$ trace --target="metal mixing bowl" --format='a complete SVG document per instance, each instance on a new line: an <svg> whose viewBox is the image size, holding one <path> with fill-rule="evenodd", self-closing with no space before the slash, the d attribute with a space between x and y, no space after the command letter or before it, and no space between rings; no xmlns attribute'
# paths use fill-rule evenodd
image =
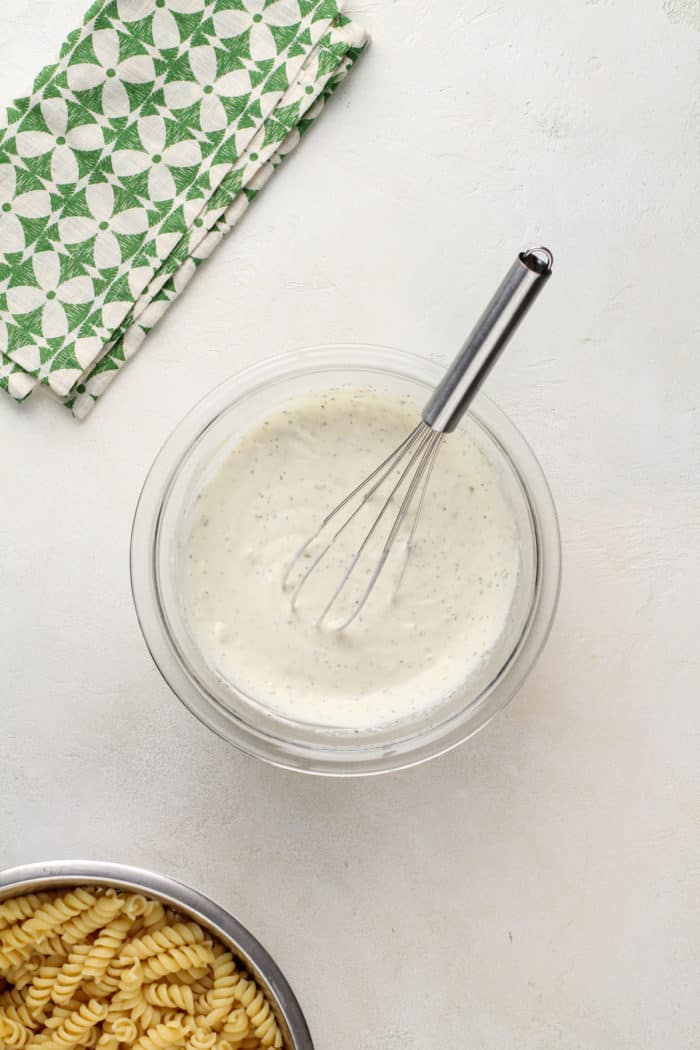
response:
<svg viewBox="0 0 700 1050"><path fill-rule="evenodd" d="M129 866L105 862L73 861L69 860L33 864L0 871L0 901L26 893L84 885L106 886L123 890L140 892L163 903L206 928L235 955L269 998L285 1041L285 1050L313 1050L313 1043L299 1004L284 976L260 943L234 918L206 897L171 878Z"/></svg>

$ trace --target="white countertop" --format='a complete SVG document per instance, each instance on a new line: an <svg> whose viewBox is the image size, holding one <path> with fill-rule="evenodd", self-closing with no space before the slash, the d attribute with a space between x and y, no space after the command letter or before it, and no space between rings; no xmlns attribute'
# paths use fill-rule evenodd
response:
<svg viewBox="0 0 700 1050"><path fill-rule="evenodd" d="M39 396L22 407L0 402L0 446L3 450L0 633L4 663L0 768L0 866L56 857L110 858L161 870L192 884L232 910L273 952L300 997L320 1050L692 1050L700 1045L700 648L698 644L700 419L698 131L700 21L697 0L440 0L347 0L374 36L373 46L316 128L83 426ZM242 757L199 725L171 695L146 653L131 605L127 562L131 516L144 474L163 439L194 400L238 368L278 351L321 342L357 341L390 344L448 359L519 247L536 239L553 246L556 277L488 389L525 432L544 464L561 513L565 579L558 618L543 659L510 708L476 738L444 758L407 773L366 781L326 782L277 771ZM81 16L87 0L4 0L0 43L0 99L20 94Z"/></svg>

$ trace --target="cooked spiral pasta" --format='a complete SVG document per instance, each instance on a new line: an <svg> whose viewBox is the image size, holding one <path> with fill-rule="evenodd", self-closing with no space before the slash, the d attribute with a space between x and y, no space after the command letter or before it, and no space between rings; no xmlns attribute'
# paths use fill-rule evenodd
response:
<svg viewBox="0 0 700 1050"><path fill-rule="evenodd" d="M98 935L85 962L84 973L87 978L100 979L107 971L110 964L120 950L129 930L131 922L127 914L113 919Z"/></svg>
<svg viewBox="0 0 700 1050"><path fill-rule="evenodd" d="M181 971L167 975L166 980L168 984L185 984L192 987L195 993L195 986L201 984L202 980L208 976L209 972L207 966L193 967L190 971ZM197 989L195 994L200 994L199 989Z"/></svg>
<svg viewBox="0 0 700 1050"><path fill-rule="evenodd" d="M85 1039L89 1037L90 1031L94 1028L107 1016L107 1005L91 999L88 1003L83 1003L66 1018L62 1021L52 1037L52 1041L59 1050L70 1050L70 1048L85 1044Z"/></svg>
<svg viewBox="0 0 700 1050"><path fill-rule="evenodd" d="M140 961L135 960L130 967L122 971L119 986L119 994L131 995L139 993L143 985L143 966Z"/></svg>
<svg viewBox="0 0 700 1050"><path fill-rule="evenodd" d="M0 932L0 968L8 972L15 969L32 955L35 949L34 941L31 935L24 932L20 922Z"/></svg>
<svg viewBox="0 0 700 1050"><path fill-rule="evenodd" d="M166 910L160 902L147 899L143 914L135 920L130 933L132 939L142 934L146 931L151 932L171 924L168 920ZM179 918L173 921L180 921Z"/></svg>
<svg viewBox="0 0 700 1050"><path fill-rule="evenodd" d="M89 1048L89 1050L94 1050L101 1035L100 1030L96 1027L91 1028L88 1033L88 1034L82 1038L79 1044L80 1048Z"/></svg>
<svg viewBox="0 0 700 1050"><path fill-rule="evenodd" d="M120 1045L120 1041L118 1037L109 1033L103 1032L99 1037L96 1046L97 1050L119 1050Z"/></svg>
<svg viewBox="0 0 700 1050"><path fill-rule="evenodd" d="M48 935L58 927L94 905L96 898L85 889L78 888L59 897L48 901L43 905L29 918L22 924L22 931L38 941Z"/></svg>
<svg viewBox="0 0 700 1050"><path fill-rule="evenodd" d="M217 1038L217 1034L210 1029L198 1027L189 1038L186 1044L186 1050L211 1050L216 1046Z"/></svg>
<svg viewBox="0 0 700 1050"><path fill-rule="evenodd" d="M168 1048L182 1046L185 1033L179 1024L172 1022L168 1024L158 1024L148 1029L146 1033L138 1039L134 1046L135 1050L168 1050Z"/></svg>
<svg viewBox="0 0 700 1050"><path fill-rule="evenodd" d="M31 1030L22 1025L18 1022L9 1018L0 1017L0 1045L9 1048L9 1050L20 1050L31 1040Z"/></svg>
<svg viewBox="0 0 700 1050"><path fill-rule="evenodd" d="M95 998L99 999L106 998L110 998L115 991L119 986L119 978L115 976L114 980L107 980L107 974L100 980L92 980L84 981L81 986L81 991L90 998Z"/></svg>
<svg viewBox="0 0 700 1050"><path fill-rule="evenodd" d="M141 996L137 1004L132 1011L131 1016L138 1024L141 1035L148 1030L164 1022L163 1011L147 1002L145 998Z"/></svg>
<svg viewBox="0 0 700 1050"><path fill-rule="evenodd" d="M202 943L172 948L150 958L144 968L144 982L148 983L168 974L182 970L186 970L193 966L210 965L213 961L213 954L210 941L202 941Z"/></svg>
<svg viewBox="0 0 700 1050"><path fill-rule="evenodd" d="M240 1044L250 1032L250 1025L247 1013L244 1007L239 1007L231 1013L224 1023L222 1030L222 1035L226 1040L231 1042L234 1047L238 1047Z"/></svg>
<svg viewBox="0 0 700 1050"><path fill-rule="evenodd" d="M229 950L197 923L188 921L161 903L138 894L109 889L82 887L62 892L28 894L0 903L0 1050L271 1050L282 1047L282 1037L270 1004L261 989L242 970Z"/></svg>
<svg viewBox="0 0 700 1050"><path fill-rule="evenodd" d="M30 1028L32 1024L32 1018L24 1002L11 1002L3 1007L2 1012L3 1016L24 1026Z"/></svg>
<svg viewBox="0 0 700 1050"><path fill-rule="evenodd" d="M200 997L204 997L213 987L213 979L209 971L205 976L195 982L191 986L194 994Z"/></svg>
<svg viewBox="0 0 700 1050"><path fill-rule="evenodd" d="M104 1026L105 1031L117 1037L119 1041L130 1045L134 1043L139 1034L139 1027L133 1019L125 1015L121 1015L112 1020L106 1019Z"/></svg>
<svg viewBox="0 0 700 1050"><path fill-rule="evenodd" d="M21 989L31 983L35 971L40 962L41 957L38 953L35 955L31 955L16 966L7 975L8 979L16 989Z"/></svg>
<svg viewBox="0 0 700 1050"><path fill-rule="evenodd" d="M90 945L86 944L76 946L58 972L55 982L51 991L51 1000L58 1005L64 1005L72 1000L83 977L86 959L90 951Z"/></svg>
<svg viewBox="0 0 700 1050"><path fill-rule="evenodd" d="M65 957L69 954L69 950L58 935L54 934L41 939L36 944L36 949L39 954L45 956L57 955Z"/></svg>
<svg viewBox="0 0 700 1050"><path fill-rule="evenodd" d="M236 990L239 978L233 958L230 953L217 944L213 966L213 987L207 994L206 998L209 1011L206 1017L206 1025L212 1029L222 1023L232 1010L236 994Z"/></svg>
<svg viewBox="0 0 700 1050"><path fill-rule="evenodd" d="M0 1011L8 1006L19 1007L24 1004L24 1000L21 989L11 986L0 993Z"/></svg>
<svg viewBox="0 0 700 1050"><path fill-rule="evenodd" d="M123 908L127 916L133 920L145 915L148 907L148 902L145 896L141 894L129 894L123 900Z"/></svg>
<svg viewBox="0 0 700 1050"><path fill-rule="evenodd" d="M50 899L50 893L29 893L0 903L0 930L28 918Z"/></svg>
<svg viewBox="0 0 700 1050"><path fill-rule="evenodd" d="M105 927L122 909L122 901L116 897L100 896L92 907L77 916L61 928L61 940L68 947L79 942L84 942L90 934Z"/></svg>
<svg viewBox="0 0 700 1050"><path fill-rule="evenodd" d="M30 1039L30 1030L19 1022L6 1016L0 1011L0 1046L10 1048L13 1050L21 1050Z"/></svg>
<svg viewBox="0 0 700 1050"><path fill-rule="evenodd" d="M97 980L93 982L100 987L100 995L110 996L120 987L123 974L126 966L118 956L111 960L105 973Z"/></svg>
<svg viewBox="0 0 700 1050"><path fill-rule="evenodd" d="M147 984L145 988L145 998L150 1004L164 1008L176 1009L191 1015L195 1013L194 995L191 988L187 985L170 984L163 982Z"/></svg>
<svg viewBox="0 0 700 1050"><path fill-rule="evenodd" d="M62 1022L75 1010L81 1005L77 1002L73 1002L64 1007L55 1006L52 1011L50 1016L46 1017L45 1024L47 1031L51 1031L59 1027Z"/></svg>
<svg viewBox="0 0 700 1050"><path fill-rule="evenodd" d="M125 1013L133 1015L145 1002L142 992L143 976L141 963L136 962L133 967L125 971L122 975L120 986L110 1000L108 1017L115 1017Z"/></svg>
<svg viewBox="0 0 700 1050"><path fill-rule="evenodd" d="M271 1007L259 987L252 981L241 978L236 987L236 997L245 1007L253 1032L260 1041L263 1047L273 1047L281 1044L281 1037Z"/></svg>
<svg viewBox="0 0 700 1050"><path fill-rule="evenodd" d="M175 947L187 946L202 943L205 939L204 931L196 923L180 923L151 932L147 932L142 936L125 944L122 950L122 958L131 958L146 959Z"/></svg>
<svg viewBox="0 0 700 1050"><path fill-rule="evenodd" d="M26 991L25 1000L26 1007L33 1018L38 1018L51 999L54 986L61 969L61 962L59 957L49 957L36 970L32 980Z"/></svg>

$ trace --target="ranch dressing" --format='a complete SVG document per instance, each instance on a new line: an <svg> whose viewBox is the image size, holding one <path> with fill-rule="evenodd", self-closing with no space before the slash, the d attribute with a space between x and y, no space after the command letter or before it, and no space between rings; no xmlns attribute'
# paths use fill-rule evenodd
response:
<svg viewBox="0 0 700 1050"><path fill-rule="evenodd" d="M469 678L478 678L505 634L518 581L520 554L514 513L500 483L498 470L477 445L459 431L444 441L432 477L413 551L400 590L394 595L396 568L388 564L363 612L348 629L339 633L315 626L312 611L319 613L348 562L332 550L306 586L296 613L280 584L293 555L331 508L405 438L416 424L415 408L368 390L340 391L291 404L273 415L230 450L198 496L182 550L183 609L193 640L203 657L222 679L278 715L308 724L364 731L414 719L450 696Z"/></svg>

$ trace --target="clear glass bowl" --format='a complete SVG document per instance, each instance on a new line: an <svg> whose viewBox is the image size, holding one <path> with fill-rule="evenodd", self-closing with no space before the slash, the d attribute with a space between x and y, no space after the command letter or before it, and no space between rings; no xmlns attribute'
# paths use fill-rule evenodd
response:
<svg viewBox="0 0 700 1050"><path fill-rule="evenodd" d="M415 405L417 415L444 371L439 364L401 351L380 347L337 345L304 350L274 358L234 376L211 392L183 419L161 449L145 481L134 517L131 547L132 590L138 619L150 653L170 688L196 717L221 737L249 754L288 769L327 775L366 775L415 765L451 749L483 727L514 695L535 663L548 637L558 599L561 560L557 516L548 485L534 454L513 424L491 401L480 395L461 424L497 466L515 517L521 548L521 571L508 626L480 681L469 680L454 694L413 721L365 733L302 724L277 715L218 677L196 647L182 611L178 566L183 527L198 492L208 482L226 450L272 412L301 395L337 388L370 386L390 396L400 396Z"/></svg>

